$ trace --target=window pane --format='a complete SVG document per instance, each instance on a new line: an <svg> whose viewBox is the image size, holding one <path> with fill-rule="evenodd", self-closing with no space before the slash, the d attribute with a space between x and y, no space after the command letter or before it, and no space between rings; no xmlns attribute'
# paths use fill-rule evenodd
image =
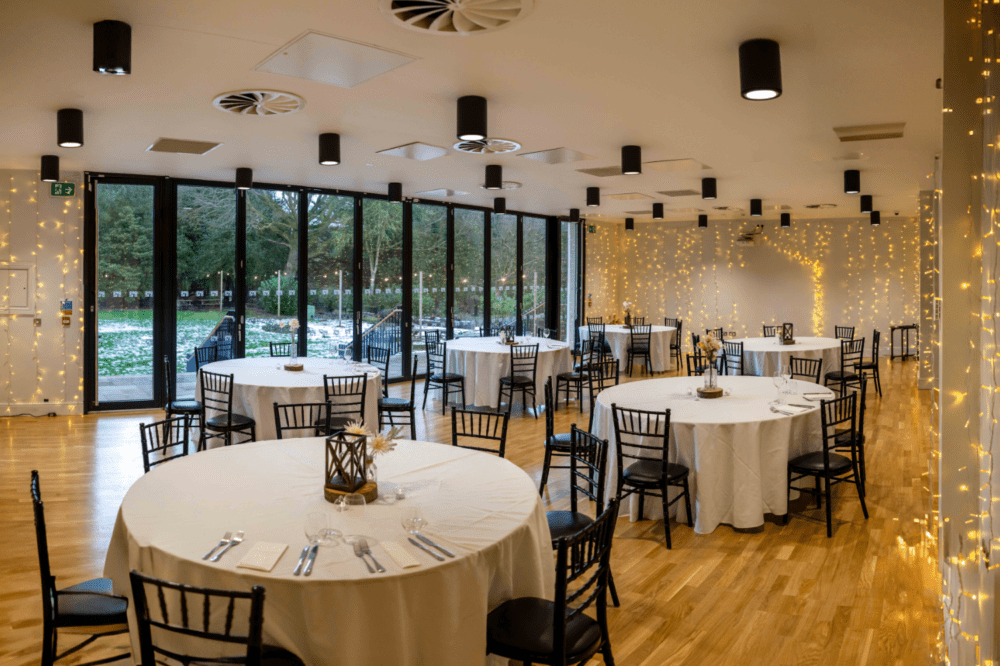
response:
<svg viewBox="0 0 1000 666"><path fill-rule="evenodd" d="M308 244L309 248L308 267L308 354L312 356L340 358L353 340L352 322L353 300L354 202L354 197L327 195L310 195L308 215Z"/></svg>
<svg viewBox="0 0 1000 666"><path fill-rule="evenodd" d="M177 187L177 225L176 346L177 361L176 376L176 395L180 398L194 396L196 373L194 351L195 347L216 346L218 357L231 358L235 350L235 300L234 296L235 280L236 190L232 188L181 186Z"/></svg>
<svg viewBox="0 0 1000 666"><path fill-rule="evenodd" d="M397 378L403 375L401 359L402 287L402 204L383 200L365 199L363 206L363 252L362 275L363 280L362 358L367 359L367 345L391 349L389 378Z"/></svg>
<svg viewBox="0 0 1000 666"><path fill-rule="evenodd" d="M579 225L575 223L563 222L562 227L560 270L561 282L559 334L559 339L571 343L575 343L575 336L578 305L577 300L579 269L577 258Z"/></svg>
<svg viewBox="0 0 1000 666"><path fill-rule="evenodd" d="M484 212L455 208L455 278L454 337L481 335L483 325L484 289Z"/></svg>
<svg viewBox="0 0 1000 666"><path fill-rule="evenodd" d="M424 331L439 330L443 333L446 327L446 256L447 233L446 208L442 206L413 204L413 329L414 333L413 353L421 355L420 372L426 371Z"/></svg>
<svg viewBox="0 0 1000 666"><path fill-rule="evenodd" d="M523 258L522 324L524 335L536 335L539 330L546 327L545 306L546 256L545 252L546 236L546 223L544 218L523 216Z"/></svg>
<svg viewBox="0 0 1000 666"><path fill-rule="evenodd" d="M269 356L271 342L290 342L292 337L288 329L280 325L297 316L298 266L298 192L254 189L247 192L246 220L247 228L247 284L245 357Z"/></svg>
<svg viewBox="0 0 1000 666"><path fill-rule="evenodd" d="M517 237L516 216L504 214L492 215L491 234L492 239L491 250L491 326L494 330L502 326L514 326L516 317Z"/></svg>

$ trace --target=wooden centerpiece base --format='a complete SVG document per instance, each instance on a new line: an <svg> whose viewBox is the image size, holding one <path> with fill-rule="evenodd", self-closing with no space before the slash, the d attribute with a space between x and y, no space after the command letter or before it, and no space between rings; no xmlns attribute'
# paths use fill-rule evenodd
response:
<svg viewBox="0 0 1000 666"><path fill-rule="evenodd" d="M364 496L366 503L371 503L378 499L378 490L377 483L373 481L368 481L355 492L353 493L330 487L329 485L324 485L324 496L327 502L335 503L343 497L355 494Z"/></svg>
<svg viewBox="0 0 1000 666"><path fill-rule="evenodd" d="M288 363L283 366L286 371L291 371L296 372L305 370L302 363Z"/></svg>
<svg viewBox="0 0 1000 666"><path fill-rule="evenodd" d="M696 388L697 393L700 398L709 399L714 399L719 398L723 396L723 389L718 387L711 389L707 389L703 387Z"/></svg>
<svg viewBox="0 0 1000 666"><path fill-rule="evenodd" d="M781 342L782 345L792 345L796 344L794 339L790 339L788 340L782 339Z"/></svg>

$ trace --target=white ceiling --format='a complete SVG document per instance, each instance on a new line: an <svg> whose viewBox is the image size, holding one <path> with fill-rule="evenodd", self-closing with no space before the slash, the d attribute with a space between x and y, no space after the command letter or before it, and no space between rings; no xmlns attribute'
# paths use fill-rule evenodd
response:
<svg viewBox="0 0 1000 666"><path fill-rule="evenodd" d="M529 17L496 33L464 37L427 35L393 25L373 0L124 0L118 1L40 0L5 3L1 25L0 166L37 169L40 154L59 153L64 169L233 180L235 167L252 166L256 181L383 192L388 181L402 181L405 195L444 187L471 193L451 200L490 206L493 194L479 188L485 163L502 163L505 179L525 183L522 189L506 193L509 208L558 215L583 206L586 186L600 186L603 193L643 192L673 208L711 208L698 197L666 198L658 190L698 189L701 176L718 177L720 198L714 204L748 208L749 197L763 198L765 207L788 204L794 217L857 217L858 198L842 193L842 170L860 168L863 193L871 193L883 214L915 212L918 190L932 188L933 158L940 144L941 10L940 0L713 0L539 0ZM308 29L414 56L416 61L349 89L253 70L260 62ZM466 93L489 99L489 135L519 141L523 153L563 147L598 156L593 160L553 166L513 155L481 157L458 153L422 162L375 153L413 140L450 148L455 141L455 100ZM739 97L738 43L765 36L781 43L784 95L775 101L749 102ZM306 99L306 109L288 117L241 117L218 112L210 102L221 93L250 87L290 91ZM92 22L111 18L133 26L132 76L102 76L91 71ZM622 143L642 145L644 161L691 158L712 169L597 178L575 170L617 164ZM85 111L86 145L79 149L59 149L55 142L56 109L77 106ZM904 138L841 144L832 127L905 121ZM206 156L154 155L144 150L160 137L224 142ZM317 164L317 133L341 132L343 165L323 168ZM652 203L605 200L599 209L584 209L611 218ZM805 204L836 203L835 210L807 211ZM837 160L861 152L864 160Z"/></svg>

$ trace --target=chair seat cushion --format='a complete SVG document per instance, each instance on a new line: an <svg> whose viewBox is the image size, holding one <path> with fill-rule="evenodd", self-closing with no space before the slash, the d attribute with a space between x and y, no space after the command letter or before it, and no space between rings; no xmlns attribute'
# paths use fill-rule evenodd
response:
<svg viewBox="0 0 1000 666"><path fill-rule="evenodd" d="M527 661L544 661L533 657L542 657L553 654L553 642L554 605L552 601L531 597L511 599L489 613L487 620L487 649L490 653L517 658ZM596 650L601 640L601 631L597 621L582 613L571 619L566 628L566 639L567 663L577 663L582 655Z"/></svg>
<svg viewBox="0 0 1000 666"><path fill-rule="evenodd" d="M824 472L824 467L823 452L814 452L799 456L789 461L789 467L795 470L799 470L807 472ZM851 459L836 453L829 453L830 472L840 474L852 469Z"/></svg>
<svg viewBox="0 0 1000 666"><path fill-rule="evenodd" d="M641 460L629 465L624 471L623 475L626 481L644 484L652 484L660 482L662 466L661 461ZM686 466L674 463L668 463L666 470L667 480L679 479L689 474L689 470Z"/></svg>
<svg viewBox="0 0 1000 666"><path fill-rule="evenodd" d="M576 534L586 527L593 523L593 519L587 515L579 512L565 511L548 511L547 516L551 537L554 543L556 539L571 536Z"/></svg>
<svg viewBox="0 0 1000 666"><path fill-rule="evenodd" d="M626 349L628 353L637 354L645 354L649 353L649 346L630 346Z"/></svg>
<svg viewBox="0 0 1000 666"><path fill-rule="evenodd" d="M379 408L390 411L407 411L413 408L413 403L410 401L402 398L391 397L387 398L380 398L378 402Z"/></svg>
<svg viewBox="0 0 1000 666"><path fill-rule="evenodd" d="M547 439L546 444L549 448L561 451L569 451L571 446L571 440L572 436L571 433L557 433Z"/></svg>
<svg viewBox="0 0 1000 666"><path fill-rule="evenodd" d="M516 375L512 377L508 376L501 378L501 383L506 384L511 384L517 386L534 386L534 381L529 377L520 375Z"/></svg>
<svg viewBox="0 0 1000 666"><path fill-rule="evenodd" d="M588 372L574 371L572 372L565 372L557 375L557 382L573 382L588 381Z"/></svg>
<svg viewBox="0 0 1000 666"><path fill-rule="evenodd" d="M444 374L438 373L430 375L430 381L440 383L450 383L464 380L464 376L453 373L448 373Z"/></svg>
<svg viewBox="0 0 1000 666"><path fill-rule="evenodd" d="M855 367L859 369L878 369L878 362L864 362Z"/></svg>
<svg viewBox="0 0 1000 666"><path fill-rule="evenodd" d="M244 415L233 413L231 416L231 426L234 428L241 428L248 427L255 424L254 419ZM206 422L206 427L210 429L226 428L229 421L224 413L208 418Z"/></svg>
<svg viewBox="0 0 1000 666"><path fill-rule="evenodd" d="M201 409L201 403L193 399L179 399L169 403L167 407L167 411L179 413L199 413Z"/></svg>
<svg viewBox="0 0 1000 666"><path fill-rule="evenodd" d="M98 626L127 624L127 599L113 596L112 581L104 577L84 582L57 592L58 621L84 626ZM73 592L86 592L95 594L73 594Z"/></svg>
<svg viewBox="0 0 1000 666"><path fill-rule="evenodd" d="M263 645L261 666L304 666L304 662L293 653L283 648L273 646Z"/></svg>
<svg viewBox="0 0 1000 666"><path fill-rule="evenodd" d="M829 372L825 374L825 377L829 379L842 380L851 380L858 379L858 374L850 372L845 372L835 371L833 372Z"/></svg>

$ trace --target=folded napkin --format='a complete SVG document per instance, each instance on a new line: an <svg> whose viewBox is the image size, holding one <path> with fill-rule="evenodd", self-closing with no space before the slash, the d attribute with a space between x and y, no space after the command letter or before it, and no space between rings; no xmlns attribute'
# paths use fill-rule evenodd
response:
<svg viewBox="0 0 1000 666"><path fill-rule="evenodd" d="M806 393L802 396L807 400L815 402L832 399L833 395L832 393Z"/></svg>
<svg viewBox="0 0 1000 666"><path fill-rule="evenodd" d="M237 563L237 567L269 572L272 570L287 548L287 544L283 544L268 542L259 542Z"/></svg>
<svg viewBox="0 0 1000 666"><path fill-rule="evenodd" d="M381 542L379 545L400 567L407 568L419 566L420 562L409 553L401 547L401 545L395 542Z"/></svg>
<svg viewBox="0 0 1000 666"><path fill-rule="evenodd" d="M799 407L794 405L782 405L775 407L776 411L786 415L796 415L811 411L811 409L803 407Z"/></svg>

